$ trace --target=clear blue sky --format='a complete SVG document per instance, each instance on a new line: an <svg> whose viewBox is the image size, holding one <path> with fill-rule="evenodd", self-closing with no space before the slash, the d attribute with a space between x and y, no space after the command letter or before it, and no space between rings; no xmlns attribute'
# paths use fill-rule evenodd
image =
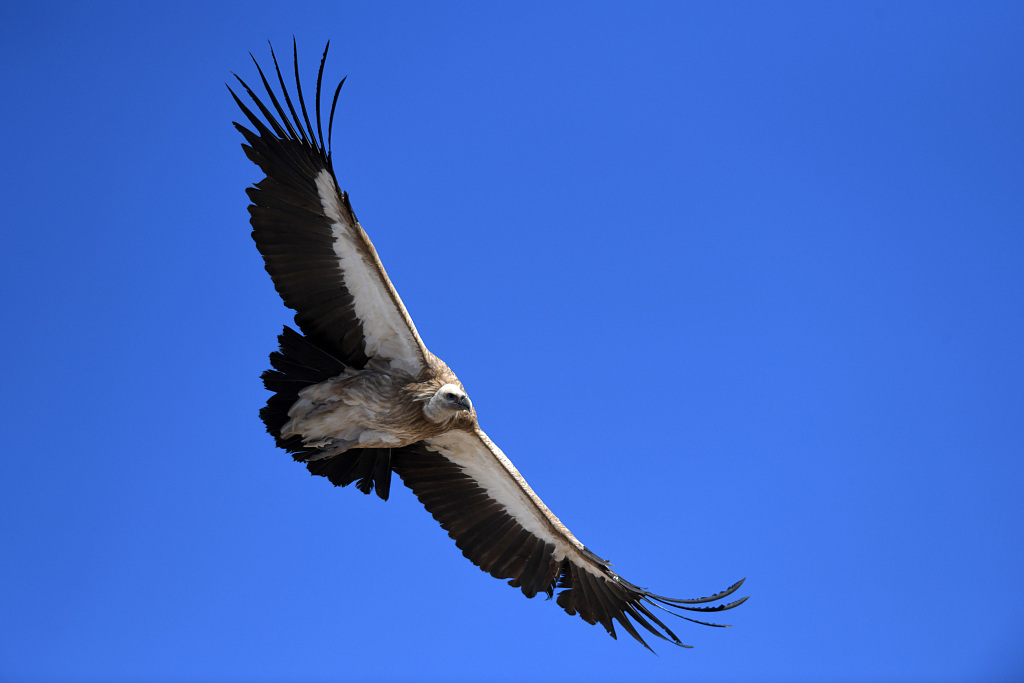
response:
<svg viewBox="0 0 1024 683"><path fill-rule="evenodd" d="M1024 6L1018 3L839 3L421 4L243 3L6 4L0 15L2 166L3 469L0 477L0 678L7 680L247 680L770 681L1021 680L1024 666ZM266 396L258 379L281 326L289 321L250 238L244 188L261 176L241 153L236 108L224 86L232 71L254 79L248 51L265 60L269 38L286 54L293 34L299 39L304 77L313 78L324 41L333 40L327 80L348 76L334 130L337 173L426 341L463 379L489 433L574 533L631 581L679 598L709 594L746 575L749 603L728 615L732 630L677 624L688 651L661 644L658 657L504 585L473 567L404 487L387 503L313 478L275 447L256 415ZM456 297L446 283L453 270L467 288Z"/></svg>

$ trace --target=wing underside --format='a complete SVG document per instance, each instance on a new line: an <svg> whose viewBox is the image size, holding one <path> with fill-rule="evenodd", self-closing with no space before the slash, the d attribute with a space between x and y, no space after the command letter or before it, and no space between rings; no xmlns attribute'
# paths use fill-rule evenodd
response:
<svg viewBox="0 0 1024 683"><path fill-rule="evenodd" d="M641 630L681 646L685 646L660 617L667 613L699 624L722 626L683 615L674 610L711 613L729 610L745 601L746 597L728 603L711 605L736 592L742 581L717 594L704 598L682 600L663 597L627 582L610 569L609 564L585 548L542 503L503 454L479 430L475 433L453 432L395 452L392 463L395 471L446 531L467 558L493 577L505 580L531 598L543 591L550 598L557 594L556 603L570 615L578 615L589 624L600 624L615 638L615 622L648 649Z"/></svg>
<svg viewBox="0 0 1024 683"><path fill-rule="evenodd" d="M267 176L247 191L253 204L249 208L255 241L276 288L287 306L296 311L295 320L301 331L349 367L363 368L371 357L390 362L393 366L415 376L426 365L427 353L413 323L387 275L374 248L357 221L345 193L340 190L334 176L329 147L325 147L321 121L320 93L326 54L325 49L317 82L315 105L316 134L311 123L298 76L297 51L295 81L301 120L274 55L273 61L285 107L256 63L270 107L240 78L236 78L252 102L255 112L232 91L232 95L253 129L234 123L248 143L242 146L249 157ZM337 100L342 84L334 94L328 128L329 142Z"/></svg>

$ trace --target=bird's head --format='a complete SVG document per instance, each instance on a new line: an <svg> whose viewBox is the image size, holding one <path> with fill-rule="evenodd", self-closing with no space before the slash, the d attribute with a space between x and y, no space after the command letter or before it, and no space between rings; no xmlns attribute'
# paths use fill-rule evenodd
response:
<svg viewBox="0 0 1024 683"><path fill-rule="evenodd" d="M462 411L472 411L472 404L466 393L455 384L445 384L433 395L424 408L424 412L427 418L434 422L440 422L449 419Z"/></svg>

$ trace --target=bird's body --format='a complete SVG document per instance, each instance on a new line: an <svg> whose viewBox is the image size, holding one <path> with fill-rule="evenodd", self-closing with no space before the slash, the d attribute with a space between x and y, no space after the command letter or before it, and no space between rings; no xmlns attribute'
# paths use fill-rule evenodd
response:
<svg viewBox="0 0 1024 683"><path fill-rule="evenodd" d="M288 411L289 421L280 429L282 438L300 436L305 446L318 450L306 460L321 459L337 455L355 447L376 448L403 447L441 434L452 429L472 429L475 425L475 417L470 409L445 410L446 395L460 398L465 395L457 378L439 359L433 358L428 371L417 379L401 371L389 372L386 368L361 370L347 369L340 375L302 389L297 400ZM449 395L441 392L443 387L449 387Z"/></svg>
<svg viewBox="0 0 1024 683"><path fill-rule="evenodd" d="M301 92L296 54L297 111L274 56L284 107L260 69L273 112L240 80L262 117L256 115L232 93L254 130L235 124L246 140L245 153L267 176L248 191L253 237L275 285L303 333L285 327L263 380L273 394L260 414L277 443L311 471L343 487L354 482L359 490L388 499L392 472L397 473L471 561L496 578L506 579L530 598L543 591L570 615L578 614L590 624L600 623L614 637L614 621L646 646L635 625L676 644L683 644L649 607L705 625L672 609L713 613L735 607L746 599L711 606L735 591L742 581L711 597L685 600L662 597L625 581L582 544L543 503L504 454L480 428L474 406L453 371L427 349L335 177L320 118L320 95L326 49L316 85L315 132ZM332 105L327 138L329 142L340 84Z"/></svg>

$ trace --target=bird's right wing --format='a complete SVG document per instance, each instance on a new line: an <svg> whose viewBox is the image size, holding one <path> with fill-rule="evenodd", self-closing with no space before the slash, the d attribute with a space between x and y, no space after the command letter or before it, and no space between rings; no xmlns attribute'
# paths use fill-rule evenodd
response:
<svg viewBox="0 0 1024 683"><path fill-rule="evenodd" d="M679 614L672 609L700 612L719 612L738 606L746 597L726 604L708 606L736 592L742 580L716 595L694 599L674 599L657 595L624 580L610 569L609 563L586 549L543 503L504 454L478 427L474 432L453 431L395 451L391 466L472 562L496 578L506 579L530 598L543 591L550 597L558 590L557 604L571 615L577 614L589 624L599 623L615 638L614 621L647 648L636 625L665 640L685 646L651 607L697 623L720 626Z"/></svg>
<svg viewBox="0 0 1024 683"><path fill-rule="evenodd" d="M237 78L262 118L231 93L255 131L234 123L248 143L242 146L249 157L267 176L249 190L252 235L276 288L287 306L296 311L295 320L302 332L348 367L364 368L369 359L378 359L415 377L428 363L428 352L400 298L387 275L373 245L357 221L345 193L340 190L334 174L329 147L325 148L320 112L320 94L326 49L316 85L315 115L317 135L313 130L301 90L296 53L295 80L302 121L297 113L275 57L273 61L287 110L282 105L257 63L257 67L274 113L241 78ZM337 100L342 84L337 85L328 126L328 144Z"/></svg>

